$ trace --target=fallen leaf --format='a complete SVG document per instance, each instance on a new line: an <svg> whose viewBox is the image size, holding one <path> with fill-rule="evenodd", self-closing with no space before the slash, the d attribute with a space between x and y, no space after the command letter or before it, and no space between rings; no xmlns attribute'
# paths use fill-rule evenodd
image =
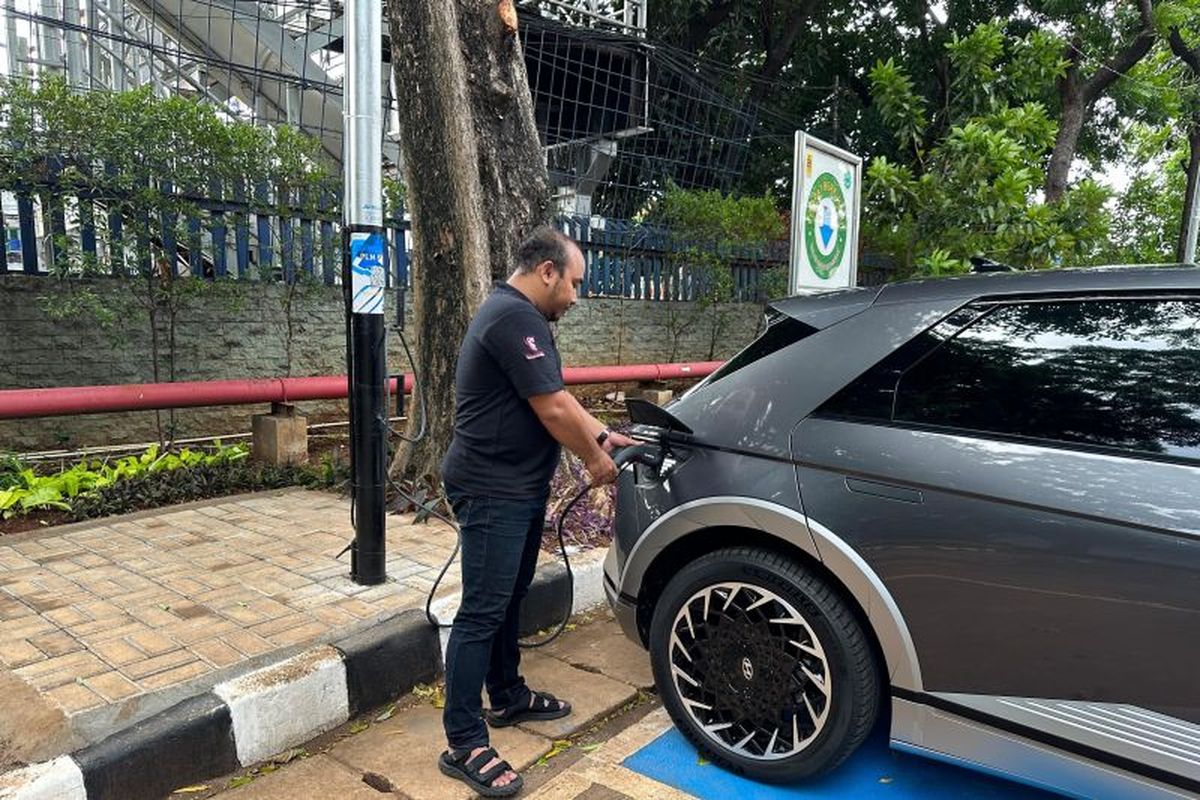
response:
<svg viewBox="0 0 1200 800"><path fill-rule="evenodd" d="M174 790L171 794L192 794L204 792L209 790L210 786L206 784L196 785L187 786Z"/></svg>
<svg viewBox="0 0 1200 800"><path fill-rule="evenodd" d="M700 766L707 766L710 762L701 756L697 760L697 764Z"/></svg>
<svg viewBox="0 0 1200 800"><path fill-rule="evenodd" d="M158 607L162 610L166 611L170 611L171 607L169 605L165 604L158 604Z"/></svg>
<svg viewBox="0 0 1200 800"><path fill-rule="evenodd" d="M233 778L229 784L229 788L238 788L246 785L250 783L254 780L254 777L250 775L241 775Z"/></svg>
<svg viewBox="0 0 1200 800"><path fill-rule="evenodd" d="M371 772L365 772L362 777L362 781L375 790L382 793L397 793L395 785L386 777L377 773Z"/></svg>
<svg viewBox="0 0 1200 800"><path fill-rule="evenodd" d="M428 686L423 684L419 684L412 689L414 695L429 702L436 708L444 708L445 702L444 687L441 685Z"/></svg>
<svg viewBox="0 0 1200 800"><path fill-rule="evenodd" d="M599 742L595 744L584 745L579 748L582 752L587 753L593 752L602 746Z"/></svg>
<svg viewBox="0 0 1200 800"><path fill-rule="evenodd" d="M289 763L297 758L305 757L309 754L302 748L293 748L285 753L272 759L273 762L280 765Z"/></svg>
<svg viewBox="0 0 1200 800"><path fill-rule="evenodd" d="M383 722L389 719L394 715L396 707L394 703L382 713L375 718L375 722Z"/></svg>
<svg viewBox="0 0 1200 800"><path fill-rule="evenodd" d="M260 774L269 774L277 771L279 767L273 763L269 763L263 765L259 770Z"/></svg>
<svg viewBox="0 0 1200 800"><path fill-rule="evenodd" d="M370 727L370 723L364 720L358 720L350 726L349 731L353 734L361 733Z"/></svg>

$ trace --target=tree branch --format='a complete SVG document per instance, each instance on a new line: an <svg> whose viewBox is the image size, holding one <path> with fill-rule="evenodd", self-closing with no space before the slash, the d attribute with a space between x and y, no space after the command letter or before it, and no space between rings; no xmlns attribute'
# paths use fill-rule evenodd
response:
<svg viewBox="0 0 1200 800"><path fill-rule="evenodd" d="M1169 40L1172 51L1191 69L1193 73L1200 75L1200 47L1193 49L1189 49L1186 43L1183 39L1178 27L1173 27L1170 31L1169 36Z"/></svg>
<svg viewBox="0 0 1200 800"><path fill-rule="evenodd" d="M773 45L772 27L771 23L774 15L774 4L773 0L761 0L759 11L759 18L760 34L764 52L769 54Z"/></svg>
<svg viewBox="0 0 1200 800"><path fill-rule="evenodd" d="M782 34L767 51L767 57L758 76L765 81L773 80L787 63L790 58L796 40L804 24L810 18L818 0L801 0L789 19L787 26Z"/></svg>
<svg viewBox="0 0 1200 800"><path fill-rule="evenodd" d="M686 50L697 53L712 29L726 21L731 15L737 4L737 0L725 0L712 4L701 16L691 19L687 24L686 42L684 44Z"/></svg>
<svg viewBox="0 0 1200 800"><path fill-rule="evenodd" d="M1101 67L1082 87L1084 100L1090 106L1120 77L1139 62L1150 50L1158 36L1153 27L1151 0L1138 0L1139 12L1142 23L1142 28L1135 39Z"/></svg>
<svg viewBox="0 0 1200 800"><path fill-rule="evenodd" d="M870 107L874 104L869 84L861 78L853 73L850 69L843 70L843 76L851 90L857 95L864 108Z"/></svg>

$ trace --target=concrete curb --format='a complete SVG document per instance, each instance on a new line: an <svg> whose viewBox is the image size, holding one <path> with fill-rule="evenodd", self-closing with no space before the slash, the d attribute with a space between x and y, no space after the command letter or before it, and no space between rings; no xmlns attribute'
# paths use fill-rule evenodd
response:
<svg viewBox="0 0 1200 800"><path fill-rule="evenodd" d="M422 610L409 610L382 621L368 629L331 644L317 645L286 659L217 684L212 690L188 699L74 753L0 775L0 800L159 800L178 788L258 763L341 725L353 716L404 694L417 684L431 682L442 674L446 633L430 625ZM541 566L522 608L522 635L553 627L561 620L572 592L565 569L556 562ZM573 614L603 603L601 550L583 555L574 570ZM458 598L445 598L433 606L435 618L450 620Z"/></svg>

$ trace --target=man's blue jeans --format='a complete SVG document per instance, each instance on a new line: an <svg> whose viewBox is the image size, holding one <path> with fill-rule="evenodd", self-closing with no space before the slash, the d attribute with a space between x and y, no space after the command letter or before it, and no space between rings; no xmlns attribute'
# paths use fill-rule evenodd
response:
<svg viewBox="0 0 1200 800"><path fill-rule="evenodd" d="M486 684L492 708L506 708L529 700L529 690L519 672L520 652L518 644L520 607L535 572L548 496L517 500L469 494L446 484L446 490L460 527L462 579L462 602L454 620L446 651L446 699L443 720L449 746L455 750L472 749L489 744L488 729L482 717L481 687Z"/></svg>

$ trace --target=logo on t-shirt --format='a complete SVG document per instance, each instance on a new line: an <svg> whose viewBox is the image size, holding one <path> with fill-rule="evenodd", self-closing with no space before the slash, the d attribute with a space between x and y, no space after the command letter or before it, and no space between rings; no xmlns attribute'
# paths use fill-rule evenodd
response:
<svg viewBox="0 0 1200 800"><path fill-rule="evenodd" d="M528 361L544 357L545 353L539 347L536 342L535 337L531 336L524 337L524 343L526 348L525 357Z"/></svg>

